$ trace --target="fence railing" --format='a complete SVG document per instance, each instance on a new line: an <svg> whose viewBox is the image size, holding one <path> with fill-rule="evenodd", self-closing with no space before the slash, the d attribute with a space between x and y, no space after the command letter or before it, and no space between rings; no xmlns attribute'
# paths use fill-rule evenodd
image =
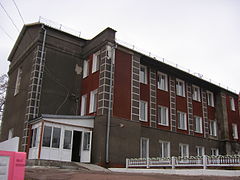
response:
<svg viewBox="0 0 240 180"><path fill-rule="evenodd" d="M173 168L180 167L201 167L205 169L208 167L240 167L240 155L235 155L229 156L231 155L221 156L209 156L205 155L203 156L199 156L183 157L174 157L174 156L170 158L127 158L126 161L126 168L135 167L144 167L148 168L155 167L169 167Z"/></svg>

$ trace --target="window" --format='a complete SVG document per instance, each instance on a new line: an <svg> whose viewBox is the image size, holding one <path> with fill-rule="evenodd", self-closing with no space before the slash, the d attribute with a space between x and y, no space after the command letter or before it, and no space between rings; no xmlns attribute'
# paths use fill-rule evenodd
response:
<svg viewBox="0 0 240 180"><path fill-rule="evenodd" d="M32 136L31 139L30 147L36 147L36 143L37 133L37 128L33 128L35 129L32 129L32 134L31 132Z"/></svg>
<svg viewBox="0 0 240 180"><path fill-rule="evenodd" d="M60 142L61 128L58 128L54 127L53 130L52 142L52 146L50 147L55 148L59 148Z"/></svg>
<svg viewBox="0 0 240 180"><path fill-rule="evenodd" d="M195 128L195 132L200 133L202 133L202 118L197 116L194 116Z"/></svg>
<svg viewBox="0 0 240 180"><path fill-rule="evenodd" d="M43 141L42 146L46 147L50 147L51 137L52 131L52 127L48 126L44 126L44 130Z"/></svg>
<svg viewBox="0 0 240 180"><path fill-rule="evenodd" d="M140 121L147 121L147 102L144 101L140 101Z"/></svg>
<svg viewBox="0 0 240 180"><path fill-rule="evenodd" d="M194 86L193 84L193 100L201 102L199 101L201 101L200 96L200 88L198 86Z"/></svg>
<svg viewBox="0 0 240 180"><path fill-rule="evenodd" d="M219 154L219 149L215 148L211 148L211 155L214 156L218 156Z"/></svg>
<svg viewBox="0 0 240 180"><path fill-rule="evenodd" d="M9 139L13 138L13 134L14 130L12 127L11 129L9 129L8 135L8 139Z"/></svg>
<svg viewBox="0 0 240 180"><path fill-rule="evenodd" d="M147 138L141 138L140 143L140 157L143 158L148 158L149 156L149 139Z"/></svg>
<svg viewBox="0 0 240 180"><path fill-rule="evenodd" d="M83 95L81 99L81 116L87 115L86 114L86 105L87 99L87 95Z"/></svg>
<svg viewBox="0 0 240 180"><path fill-rule="evenodd" d="M90 96L90 104L89 113L91 113L96 112L97 104L97 89L93 91L91 91Z"/></svg>
<svg viewBox="0 0 240 180"><path fill-rule="evenodd" d="M18 68L17 77L15 87L14 96L18 94L20 89L20 85L22 76L22 68L20 68L22 67Z"/></svg>
<svg viewBox="0 0 240 180"><path fill-rule="evenodd" d="M178 96L182 96L185 97L185 85L184 81L177 79L176 82L176 92Z"/></svg>
<svg viewBox="0 0 240 180"><path fill-rule="evenodd" d="M140 67L140 83L148 84L147 83L147 67L142 65Z"/></svg>
<svg viewBox="0 0 240 180"><path fill-rule="evenodd" d="M159 106L158 109L158 124L162 125L167 126L169 125L168 114L168 108L163 106Z"/></svg>
<svg viewBox="0 0 240 180"><path fill-rule="evenodd" d="M178 114L178 128L181 129L186 130L187 129L186 114L187 113L180 112L176 113Z"/></svg>
<svg viewBox="0 0 240 180"><path fill-rule="evenodd" d="M88 67L89 69L88 64L88 60L84 60L83 63L83 78L87 77L88 75Z"/></svg>
<svg viewBox="0 0 240 180"><path fill-rule="evenodd" d="M196 154L197 156L201 156L205 155L205 148L200 146L196 146Z"/></svg>
<svg viewBox="0 0 240 180"><path fill-rule="evenodd" d="M160 145L160 156L161 158L165 158L170 157L170 142L163 141L159 141Z"/></svg>
<svg viewBox="0 0 240 180"><path fill-rule="evenodd" d="M238 135L237 124L232 124L232 126L233 134L232 134L234 139L238 139Z"/></svg>
<svg viewBox="0 0 240 180"><path fill-rule="evenodd" d="M63 149L71 149L71 143L72 135L72 131L68 130L65 130L64 133L64 138Z"/></svg>
<svg viewBox="0 0 240 180"><path fill-rule="evenodd" d="M83 145L83 150L85 151L89 151L90 149L90 132L84 132Z"/></svg>
<svg viewBox="0 0 240 180"><path fill-rule="evenodd" d="M180 157L189 157L189 145L187 144L179 144L179 151Z"/></svg>
<svg viewBox="0 0 240 180"><path fill-rule="evenodd" d="M208 91L207 92L207 99L208 105L214 107L214 97L212 92Z"/></svg>
<svg viewBox="0 0 240 180"><path fill-rule="evenodd" d="M217 136L217 122L215 120L211 120L209 121L210 125L210 135L213 136Z"/></svg>
<svg viewBox="0 0 240 180"><path fill-rule="evenodd" d="M162 73L158 72L158 88L162 90L168 91L168 86L167 75Z"/></svg>
<svg viewBox="0 0 240 180"><path fill-rule="evenodd" d="M92 73L93 73L99 70L100 58L100 51L99 51L93 54L93 56L92 69Z"/></svg>
<svg viewBox="0 0 240 180"><path fill-rule="evenodd" d="M234 98L232 97L230 97L230 106L232 111L235 111L235 105Z"/></svg>

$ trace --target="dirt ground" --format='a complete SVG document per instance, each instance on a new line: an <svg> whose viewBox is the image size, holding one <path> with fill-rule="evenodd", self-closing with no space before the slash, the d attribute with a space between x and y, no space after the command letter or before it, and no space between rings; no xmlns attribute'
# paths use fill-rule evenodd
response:
<svg viewBox="0 0 240 180"><path fill-rule="evenodd" d="M25 180L137 180L190 180L240 180L240 177L230 177L208 176L187 176L173 175L151 174L140 174L126 173L104 172L100 172L84 170L71 170L67 169L45 168L27 168L25 174Z"/></svg>

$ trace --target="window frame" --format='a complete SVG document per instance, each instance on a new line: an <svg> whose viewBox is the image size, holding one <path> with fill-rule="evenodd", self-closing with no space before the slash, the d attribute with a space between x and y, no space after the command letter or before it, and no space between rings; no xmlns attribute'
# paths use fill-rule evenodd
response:
<svg viewBox="0 0 240 180"><path fill-rule="evenodd" d="M148 102L146 101L140 100L139 103L139 120L145 122L149 121L148 120ZM141 117L141 108L142 110L141 106L143 102L145 104L144 113L145 116L143 120Z"/></svg>
<svg viewBox="0 0 240 180"><path fill-rule="evenodd" d="M158 109L158 124L164 126L169 126L169 112L168 107L163 106L159 105L157 111ZM160 120L162 120L162 115L163 109L166 115L165 117L166 119L166 121L165 119L166 123L164 123Z"/></svg>
<svg viewBox="0 0 240 180"><path fill-rule="evenodd" d="M234 98L232 97L230 97L230 107L232 111L236 111Z"/></svg>
<svg viewBox="0 0 240 180"><path fill-rule="evenodd" d="M170 156L170 142L169 141L165 141L159 140L160 148L161 149L159 154L160 158L169 158ZM167 145L167 153L165 153L165 150L164 145ZM165 154L167 154L167 157L165 157Z"/></svg>
<svg viewBox="0 0 240 180"><path fill-rule="evenodd" d="M211 148L211 156L219 156L219 149L217 148Z"/></svg>
<svg viewBox="0 0 240 180"><path fill-rule="evenodd" d="M83 135L83 151L89 151L90 150L91 142L91 133L89 132L84 132Z"/></svg>
<svg viewBox="0 0 240 180"><path fill-rule="evenodd" d="M157 85L158 89L165 91L168 91L168 78L167 74L163 73L158 71L157 76ZM164 84L162 88L161 84L159 83L163 81L160 81L160 75L161 77L164 76Z"/></svg>
<svg viewBox="0 0 240 180"><path fill-rule="evenodd" d="M89 61L88 60L84 60L83 63L83 78L86 78L89 74Z"/></svg>
<svg viewBox="0 0 240 180"><path fill-rule="evenodd" d="M194 120L195 130L196 133L203 133L203 122L202 117L198 116L194 116ZM199 126L199 131L197 128L197 121L199 124L198 123Z"/></svg>
<svg viewBox="0 0 240 180"><path fill-rule="evenodd" d="M49 125L44 125L43 134L42 138L42 142L41 146L47 148L51 148L52 144L51 146L52 140L53 127ZM48 141L47 142L47 144L45 144L46 142L44 141L45 133L47 128L51 129L50 133L50 137ZM49 147L48 145L49 142Z"/></svg>
<svg viewBox="0 0 240 180"><path fill-rule="evenodd" d="M177 120L178 124L178 129L185 130L187 130L187 113L185 112L178 111L177 114L178 122ZM178 114L183 115L185 116L183 116L184 118L184 127L180 126L182 124L179 122L183 122L180 120L181 116L180 119Z"/></svg>
<svg viewBox="0 0 240 180"><path fill-rule="evenodd" d="M14 95L15 96L19 93L21 84L22 74L22 67L19 67L17 72L17 76L15 84Z"/></svg>
<svg viewBox="0 0 240 180"><path fill-rule="evenodd" d="M139 77L139 81L140 83L147 84L148 80L147 82L147 74L148 70L147 72L147 66L143 65L140 65ZM141 71L142 73L141 68L145 69L144 70L143 72L144 72L143 76L144 76L142 80L142 78Z"/></svg>
<svg viewBox="0 0 240 180"><path fill-rule="evenodd" d="M93 113L97 111L97 102L98 96L97 98L98 94L98 89L96 89L90 92L90 100L89 109L89 113Z"/></svg>
<svg viewBox="0 0 240 180"><path fill-rule="evenodd" d="M180 79L176 79L176 95L178 96L185 97L185 82L184 81ZM182 83L182 87L181 85Z"/></svg>
<svg viewBox="0 0 240 180"><path fill-rule="evenodd" d="M188 157L189 157L189 144L180 143L179 146L179 151L180 155L179 156L183 158ZM186 156L182 156L184 155L183 152L183 147L186 147Z"/></svg>
<svg viewBox="0 0 240 180"><path fill-rule="evenodd" d="M216 138L217 134L217 121L215 120L209 120L209 133L211 136L215 136Z"/></svg>
<svg viewBox="0 0 240 180"><path fill-rule="evenodd" d="M238 139L238 128L236 123L232 123L232 135L233 139Z"/></svg>
<svg viewBox="0 0 240 180"><path fill-rule="evenodd" d="M81 99L81 116L82 116L86 115L87 111L87 94L86 94L82 96Z"/></svg>
<svg viewBox="0 0 240 180"><path fill-rule="evenodd" d="M196 146L196 155L199 156L204 156L205 154L205 147L201 146ZM200 150L202 153L202 155L200 155Z"/></svg>
<svg viewBox="0 0 240 180"><path fill-rule="evenodd" d="M62 129L60 127L56 127L52 126L51 142L51 143L50 147L53 148L57 149L60 148L61 138L61 133ZM57 142L56 145L58 146L55 146L55 142L53 142L55 137L54 138L54 134L57 130L61 130L58 132L60 133L56 135L60 135L57 137Z"/></svg>
<svg viewBox="0 0 240 180"><path fill-rule="evenodd" d="M192 97L194 101L202 102L201 101L201 91L199 86L193 85L192 86L193 92L192 93Z"/></svg>
<svg viewBox="0 0 240 180"><path fill-rule="evenodd" d="M209 91L207 91L207 105L213 107L215 106L214 101L214 96L213 92Z"/></svg>
<svg viewBox="0 0 240 180"><path fill-rule="evenodd" d="M98 71L100 67L100 51L98 51L93 54L92 65L92 73L94 73Z"/></svg>
<svg viewBox="0 0 240 180"><path fill-rule="evenodd" d="M140 140L140 158L149 158L149 138L141 137ZM143 157L143 141L146 141L146 157Z"/></svg>
<svg viewBox="0 0 240 180"><path fill-rule="evenodd" d="M38 128L37 127L32 129L31 130L31 137L30 148L34 148L37 147L37 140L38 132Z"/></svg>
<svg viewBox="0 0 240 180"><path fill-rule="evenodd" d="M63 141L63 148L62 146L63 150L71 150L72 149L72 145L73 131L71 130L66 129L64 130ZM67 144L66 142L66 132L70 132L71 133L70 136L70 143ZM67 148L66 146L67 145Z"/></svg>

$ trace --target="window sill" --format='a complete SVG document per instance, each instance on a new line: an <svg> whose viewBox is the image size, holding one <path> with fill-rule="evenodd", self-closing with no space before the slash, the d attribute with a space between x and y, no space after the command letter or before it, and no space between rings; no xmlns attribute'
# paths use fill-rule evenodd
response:
<svg viewBox="0 0 240 180"><path fill-rule="evenodd" d="M158 87L157 89L163 91L168 92L168 89L162 89Z"/></svg>
<svg viewBox="0 0 240 180"><path fill-rule="evenodd" d="M170 125L168 124L164 124L158 123L158 125L168 127Z"/></svg>

